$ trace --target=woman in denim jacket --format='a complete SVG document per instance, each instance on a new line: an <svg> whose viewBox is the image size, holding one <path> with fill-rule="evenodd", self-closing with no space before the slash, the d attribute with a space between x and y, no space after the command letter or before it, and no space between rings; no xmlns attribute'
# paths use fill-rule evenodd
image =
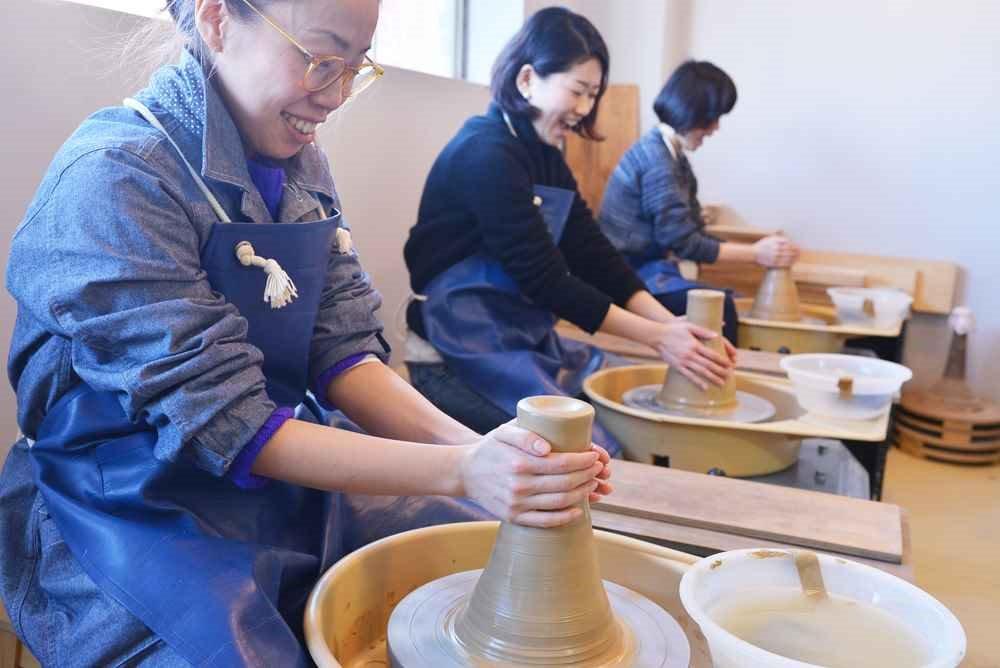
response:
<svg viewBox="0 0 1000 668"><path fill-rule="evenodd" d="M646 284L648 290L674 313L685 313L687 290L700 286L681 277L675 260L682 259L703 263L722 261L756 262L764 267L788 267L798 258L798 248L783 236L769 236L753 244L722 242L704 231L708 211L703 211L697 196L698 185L686 153L696 151L706 139L718 130L721 116L731 111L738 99L735 84L723 70L706 61L688 61L678 67L668 80L654 102L654 110L661 123L641 137L624 155L609 179L599 217L601 230L626 257ZM736 343L737 315L731 294L726 296L724 335Z"/></svg>
<svg viewBox="0 0 1000 668"><path fill-rule="evenodd" d="M0 593L18 632L45 665L308 665L302 642L301 615L312 584L332 562L368 541L415 526L495 515L535 527L565 524L581 514L573 504L608 492L605 451L556 455L536 436L509 423L483 437L439 412L384 365L389 353L376 312L381 302L351 245L326 160L314 143L318 123L382 74L367 56L378 15L378 0L174 0L167 4L187 47L178 63L156 71L149 86L124 105L96 112L59 150L14 237L6 284L19 305L9 363L23 433L0 476ZM371 436L295 419L309 387L319 402L342 410ZM359 494L415 496L366 498Z"/></svg>

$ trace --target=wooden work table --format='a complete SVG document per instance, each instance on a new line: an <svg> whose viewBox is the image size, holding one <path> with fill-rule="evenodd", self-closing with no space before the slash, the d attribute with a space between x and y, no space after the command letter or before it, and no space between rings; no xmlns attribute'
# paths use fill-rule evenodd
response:
<svg viewBox="0 0 1000 668"><path fill-rule="evenodd" d="M838 556L870 565L912 582L914 578L907 517L900 506L729 478L717 477L625 461L613 461L612 480L617 490L592 508L593 527L628 535L703 556L721 551L758 547L803 548Z"/></svg>

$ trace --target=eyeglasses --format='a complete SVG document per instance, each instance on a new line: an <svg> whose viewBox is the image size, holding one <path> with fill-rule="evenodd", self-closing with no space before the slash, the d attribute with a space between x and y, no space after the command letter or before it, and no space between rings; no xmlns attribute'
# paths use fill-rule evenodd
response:
<svg viewBox="0 0 1000 668"><path fill-rule="evenodd" d="M307 61L307 67L301 83L302 87L309 92L319 92L339 81L345 99L356 97L384 74L384 69L367 56L359 67L349 66L344 58L337 56L315 56L286 31L247 0L242 0L246 5L298 49Z"/></svg>

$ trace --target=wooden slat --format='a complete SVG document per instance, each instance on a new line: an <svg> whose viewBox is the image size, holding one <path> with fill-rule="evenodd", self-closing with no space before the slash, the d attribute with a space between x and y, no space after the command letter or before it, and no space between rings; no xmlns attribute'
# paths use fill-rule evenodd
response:
<svg viewBox="0 0 1000 668"><path fill-rule="evenodd" d="M596 216L599 211L607 182L622 156L638 138L640 133L639 116L639 89L637 85L609 85L602 99L597 125L598 132L606 138L602 142L589 141L571 133L566 142L565 158L577 181L579 191Z"/></svg>
<svg viewBox="0 0 1000 668"><path fill-rule="evenodd" d="M895 287L914 296L913 310L918 312L948 314L954 304L954 296L958 275L958 265L947 262L808 250L803 250L798 264L805 266L796 272L800 298L806 303L824 305L831 304L825 289L831 286L864 287ZM722 263L711 265L700 265L699 280L712 285L731 288L743 296L753 297L764 273L764 269L752 263ZM863 284L858 282L863 275Z"/></svg>
<svg viewBox="0 0 1000 668"><path fill-rule="evenodd" d="M725 241L732 241L746 243L752 243L765 237L780 233L780 230L774 229L763 229L747 225L727 224L716 224L705 227L706 232Z"/></svg>
<svg viewBox="0 0 1000 668"><path fill-rule="evenodd" d="M901 513L899 506L729 478L722 478L628 462L614 462L615 492L596 505L596 509L698 528L893 562L901 564L903 545Z"/></svg>
<svg viewBox="0 0 1000 668"><path fill-rule="evenodd" d="M681 551L710 552L758 548L795 549L793 545L756 538L680 525L601 510L591 510L593 527L628 535L639 539L662 543ZM913 583L914 577L912 558L907 535L908 529L904 514L903 522L904 545L902 563L898 564L854 556L850 559L883 570ZM827 554L838 555L839 553L827 551Z"/></svg>
<svg viewBox="0 0 1000 668"><path fill-rule="evenodd" d="M963 450L971 452L984 451L990 451L995 452L1000 449L1000 438L989 438L973 441L970 433L960 434L945 432L937 435L924 433L914 429L905 422L904 418L899 416L895 428L899 433L927 445Z"/></svg>

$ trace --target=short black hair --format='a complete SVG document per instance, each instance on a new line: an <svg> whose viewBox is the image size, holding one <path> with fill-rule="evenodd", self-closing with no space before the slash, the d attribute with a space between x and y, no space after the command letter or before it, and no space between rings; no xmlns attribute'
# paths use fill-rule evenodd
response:
<svg viewBox="0 0 1000 668"><path fill-rule="evenodd" d="M731 111L737 101L737 90L734 82L723 70L710 62L690 60L677 67L655 99L653 108L660 121L670 126L679 134L695 129L708 127L723 115Z"/></svg>
<svg viewBox="0 0 1000 668"><path fill-rule="evenodd" d="M516 86L517 75L525 64L529 64L542 77L566 71L593 58L597 59L602 68L601 84L591 112L574 127L574 131L587 139L601 139L594 128L600 101L607 88L609 68L609 53L605 42L597 29L588 19L565 8L551 7L539 11L532 15L504 48L493 65L491 81L491 91L494 102L509 114L535 119L540 111L523 98Z"/></svg>

